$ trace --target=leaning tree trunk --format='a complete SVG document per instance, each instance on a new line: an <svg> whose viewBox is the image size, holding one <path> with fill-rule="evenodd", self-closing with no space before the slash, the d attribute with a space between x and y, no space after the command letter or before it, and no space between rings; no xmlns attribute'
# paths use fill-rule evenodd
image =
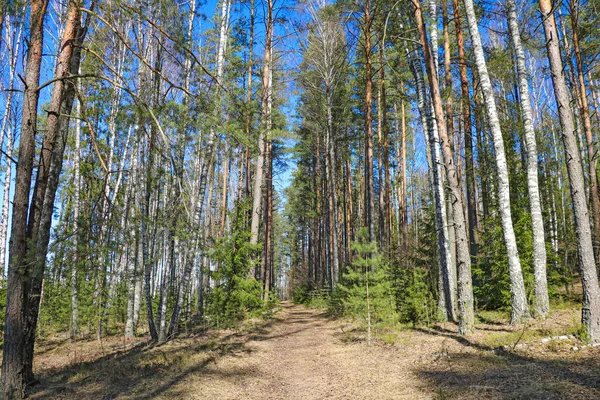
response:
<svg viewBox="0 0 600 400"><path fill-rule="evenodd" d="M508 169L505 153L504 142L501 129L492 86L488 71L474 8L473 0L464 0L465 8L473 45L477 69L486 107L487 118L493 138L498 184L498 198L501 221L508 260L508 266L511 285L511 303L512 307L511 318L511 323L518 323L529 317L529 312L521 266L512 219L510 205L510 189Z"/></svg>
<svg viewBox="0 0 600 400"><path fill-rule="evenodd" d="M560 46L553 5L550 0L539 0L546 40L546 44L560 121L563 133L562 137L573 205L575 228L577 238L578 256L583 290L582 313L582 321L592 341L600 341L600 292L592 242L592 236L586 199L582 165L578 150L572 111L570 107L569 96L562 63Z"/></svg>
<svg viewBox="0 0 600 400"><path fill-rule="evenodd" d="M546 272L546 259L545 236L538 180L538 154L530 100L524 51L521 42L515 0L506 0L509 31L513 47L516 54L518 85L519 83L519 97L524 126L524 135L528 160L527 169L528 190L532 223L533 243L533 262L535 283L534 287L535 295L534 308L536 315L543 317L549 312L549 303Z"/></svg>

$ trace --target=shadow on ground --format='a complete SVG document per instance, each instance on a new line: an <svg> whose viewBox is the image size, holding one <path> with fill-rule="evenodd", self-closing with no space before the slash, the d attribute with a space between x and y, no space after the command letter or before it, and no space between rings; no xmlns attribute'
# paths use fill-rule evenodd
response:
<svg viewBox="0 0 600 400"><path fill-rule="evenodd" d="M250 341L269 340L277 336L269 336L271 326L276 320L271 320L260 324L249 332L231 332L224 334L206 334L186 339L176 339L161 345L155 345L148 343L141 343L122 351L107 351L106 355L87 361L81 362L58 368L48 368L37 374L41 384L29 388L28 394L31 399L110 399L119 398L152 399L171 389L191 374L200 373L218 375L222 373L206 367L223 357L241 357L252 352L252 347L247 345ZM243 374L251 376L253 371L235 370L226 374ZM51 343L51 350L56 349L61 344ZM43 354L49 352L44 348L38 354ZM215 379L224 378L216 375Z"/></svg>
<svg viewBox="0 0 600 400"><path fill-rule="evenodd" d="M187 386L179 384L192 374L200 374L215 385L222 385L236 377L243 376L255 380L266 379L256 369L245 367L243 363L231 363L230 368L213 368L213 364L225 357L246 357L258 348L249 342L277 341L317 327L332 326L329 339L334 346L343 346L350 358L377 357L377 369L389 371L397 369L409 373L396 377L388 374L389 379L398 381L401 386L413 387L420 396L442 399L600 399L600 348L588 348L580 352L572 352L566 343L556 347L538 345L522 351L498 351L483 339L492 335L500 335L504 338L512 332L499 325L487 325L488 330L481 330L473 336L459 336L451 325L423 327L395 332L405 338L393 347L385 346L364 347L364 332L340 321L334 322L324 314L284 303L285 316L261 322L242 332L225 332L206 334L184 339L177 339L162 345L139 344L126 350L114 349L103 356L101 352L93 359L65 366L42 369L39 375L41 384L32 388L29 394L33 399L153 399L162 395L171 398L185 398L190 392ZM64 344L50 342L37 354L46 359L71 350ZM352 380L353 376L338 376L343 380ZM276 380L276 374L266 378Z"/></svg>
<svg viewBox="0 0 600 400"><path fill-rule="evenodd" d="M508 399L600 399L600 360L596 349L577 353L564 347L550 351L540 346L526 352L501 351L475 342L449 331L424 329L423 333L432 334L451 339L472 350L467 352L448 352L417 371L418 376L443 399L485 399L489 398Z"/></svg>

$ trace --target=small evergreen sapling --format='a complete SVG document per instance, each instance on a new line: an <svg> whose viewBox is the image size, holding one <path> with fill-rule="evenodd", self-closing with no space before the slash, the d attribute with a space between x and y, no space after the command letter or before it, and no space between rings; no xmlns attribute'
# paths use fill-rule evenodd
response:
<svg viewBox="0 0 600 400"><path fill-rule="evenodd" d="M353 243L351 248L355 253L352 264L347 268L342 281L338 286L339 288L344 315L359 319L364 320L367 326L367 343L371 344L372 332L372 327L378 323L387 322L393 322L395 313L395 306L390 285L390 280L382 258L378 251L376 243L368 241L368 231L363 227L359 232L357 241Z"/></svg>

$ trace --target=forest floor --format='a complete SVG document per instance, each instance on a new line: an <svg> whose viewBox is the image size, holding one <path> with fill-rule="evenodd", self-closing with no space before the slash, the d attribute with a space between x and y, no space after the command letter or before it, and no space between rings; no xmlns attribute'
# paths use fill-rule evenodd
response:
<svg viewBox="0 0 600 400"><path fill-rule="evenodd" d="M126 344L122 338L107 338L101 345L96 341L42 341L36 353L35 369L42 384L33 387L30 396L35 399L329 399L552 399L600 399L600 346L580 348L583 344L572 337L546 341L541 338L572 333L580 312L573 307L553 311L549 319L511 328L497 315L480 316L476 333L463 337L456 335L456 326L450 323L410 329L395 329L376 333L376 339L371 346L366 345L364 330L347 321L329 319L322 310L314 310L285 302L271 320L248 321L239 331L216 331L193 337L177 339L160 346L153 346L143 342Z"/></svg>

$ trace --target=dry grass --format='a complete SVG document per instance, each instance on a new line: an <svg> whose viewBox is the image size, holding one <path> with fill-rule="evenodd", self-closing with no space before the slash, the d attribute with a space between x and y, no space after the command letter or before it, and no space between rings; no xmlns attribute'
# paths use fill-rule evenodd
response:
<svg viewBox="0 0 600 400"><path fill-rule="evenodd" d="M513 327L507 325L503 315L482 314L476 332L465 337L457 336L455 325L449 323L411 329L389 328L379 330L376 345L366 347L364 330L347 322L329 320L321 311L285 304L283 310L271 321L249 320L240 331L222 331L174 341L160 346L152 346L142 342L127 344L120 338L108 338L101 347L96 341L64 342L46 341L39 347L35 366L42 383L32 389L31 397L35 399L295 399L492 399L600 399L600 347L588 347L578 351L570 350L576 339L541 342L542 337L570 334L577 329L578 309L561 307L546 320Z"/></svg>

